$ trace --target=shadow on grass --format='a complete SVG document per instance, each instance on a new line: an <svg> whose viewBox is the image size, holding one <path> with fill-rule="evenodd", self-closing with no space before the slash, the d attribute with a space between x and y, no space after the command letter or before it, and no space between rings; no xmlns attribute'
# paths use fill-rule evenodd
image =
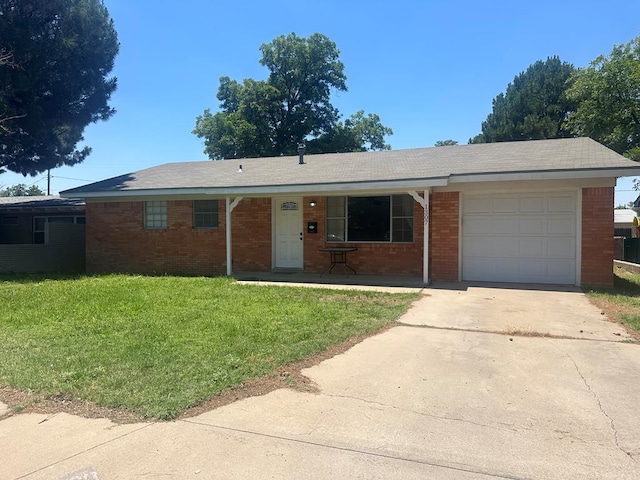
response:
<svg viewBox="0 0 640 480"><path fill-rule="evenodd" d="M8 282L25 284L32 283L38 283L46 281L65 280L75 280L84 277L85 275L78 273L41 273L35 274L13 273L2 273L0 276L0 282Z"/></svg>

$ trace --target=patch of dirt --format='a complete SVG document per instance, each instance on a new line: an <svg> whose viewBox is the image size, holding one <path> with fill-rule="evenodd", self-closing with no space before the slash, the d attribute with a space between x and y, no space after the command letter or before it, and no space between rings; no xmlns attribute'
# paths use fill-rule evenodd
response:
<svg viewBox="0 0 640 480"><path fill-rule="evenodd" d="M313 366L342 353L369 337L382 333L398 324L391 324L372 333L360 335L342 343L331 346L322 352L315 354L293 363L279 367L275 374L248 381L211 398L183 412L177 419L187 418L251 397L264 395L278 389L287 388L313 393L319 391L314 382L302 374L302 370ZM118 424L131 423L148 420L132 412L122 409L104 407L84 400L62 395L45 396L8 387L0 387L0 402L5 403L9 408L8 412L0 416L0 421L11 416L22 413L36 413L50 415L44 421L59 413L66 413L87 418L106 418Z"/></svg>
<svg viewBox="0 0 640 480"><path fill-rule="evenodd" d="M624 314L638 314L637 310L630 306L620 305L620 304L601 297L594 297L588 296L589 301L595 306L600 309L605 320L621 325L629 335L635 342L640 343L640 332L621 321L621 316Z"/></svg>
<svg viewBox="0 0 640 480"><path fill-rule="evenodd" d="M0 420L19 413L31 413L46 414L50 417L59 413L65 413L86 418L107 418L119 424L143 421L142 417L126 410L106 407L87 401L63 395L44 396L31 392L27 392L9 387L0 387L0 401L8 405L9 409L4 415L0 415Z"/></svg>

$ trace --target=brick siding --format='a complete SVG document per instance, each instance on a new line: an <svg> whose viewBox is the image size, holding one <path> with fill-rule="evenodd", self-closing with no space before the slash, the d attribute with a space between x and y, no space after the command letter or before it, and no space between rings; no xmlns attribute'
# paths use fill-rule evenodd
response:
<svg viewBox="0 0 640 480"><path fill-rule="evenodd" d="M458 282L459 248L459 192L434 192L431 197L430 208L430 268L432 281L453 282Z"/></svg>
<svg viewBox="0 0 640 480"><path fill-rule="evenodd" d="M330 264L330 254L319 250L328 247L357 247L357 251L349 253L347 258L348 264L354 268L358 274L379 275L422 276L422 257L424 225L423 220L423 209L418 203L414 201L414 238L412 243L391 243L387 242L373 243L354 242L342 243L329 243L325 242L326 234L326 198L310 197L304 199L304 271L311 273L322 273ZM318 230L316 234L306 234L308 221L317 222ZM342 273L346 271L341 265L337 265L332 273ZM310 206L310 200L315 200L318 204L314 207Z"/></svg>
<svg viewBox="0 0 640 480"><path fill-rule="evenodd" d="M613 241L614 223L613 219L614 199L614 187L600 187L596 188L582 188L582 237L581 284L596 287L611 287L613 283Z"/></svg>
<svg viewBox="0 0 640 480"><path fill-rule="evenodd" d="M144 229L144 202L111 202L87 204L87 271L92 274L97 273L122 272L148 274L213 275L226 274L226 265L224 200L219 200L219 227L211 229L193 229L192 224L192 200L169 200L167 204L167 229ZM349 254L348 261L359 274L406 275L418 276L422 274L423 212L420 204L414 203L414 240L410 243L325 243L325 197L307 197L303 201L304 272L321 273L329 264L329 254L318 250L328 246L354 246L359 250ZM232 216L233 272L254 271L259 272L270 271L272 267L272 202L270 198L243 199L234 210ZM318 234L307 233L307 224L310 220L318 223ZM312 199L318 202L314 208L309 205ZM342 273L339 265L333 272Z"/></svg>

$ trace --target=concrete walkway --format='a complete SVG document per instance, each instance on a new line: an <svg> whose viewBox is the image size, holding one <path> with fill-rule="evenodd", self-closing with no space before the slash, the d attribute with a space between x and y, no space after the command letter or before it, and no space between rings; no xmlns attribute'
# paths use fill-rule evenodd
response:
<svg viewBox="0 0 640 480"><path fill-rule="evenodd" d="M282 389L263 396L246 399L183 421L116 425L106 420L89 420L62 414L51 416L32 414L17 415L0 421L0 479L89 479L186 478L217 479L228 478L261 479L270 478L511 479L640 479L640 418L636 401L640 396L640 345L611 341L623 339L608 330L611 326L578 292L535 292L527 290L472 287L462 290L430 289L401 320L402 325L361 342L349 351L302 372L318 384L319 394ZM480 332L525 327L532 331L575 333L579 326L589 340L518 336ZM522 302L537 307L526 313Z"/></svg>

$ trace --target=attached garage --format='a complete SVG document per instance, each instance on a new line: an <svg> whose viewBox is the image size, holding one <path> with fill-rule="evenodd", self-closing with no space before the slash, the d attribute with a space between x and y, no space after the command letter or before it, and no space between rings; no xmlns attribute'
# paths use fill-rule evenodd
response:
<svg viewBox="0 0 640 480"><path fill-rule="evenodd" d="M577 196L575 191L559 192L542 192L464 195L462 201L462 279L468 281L482 281L557 284L576 284L577 252Z"/></svg>

